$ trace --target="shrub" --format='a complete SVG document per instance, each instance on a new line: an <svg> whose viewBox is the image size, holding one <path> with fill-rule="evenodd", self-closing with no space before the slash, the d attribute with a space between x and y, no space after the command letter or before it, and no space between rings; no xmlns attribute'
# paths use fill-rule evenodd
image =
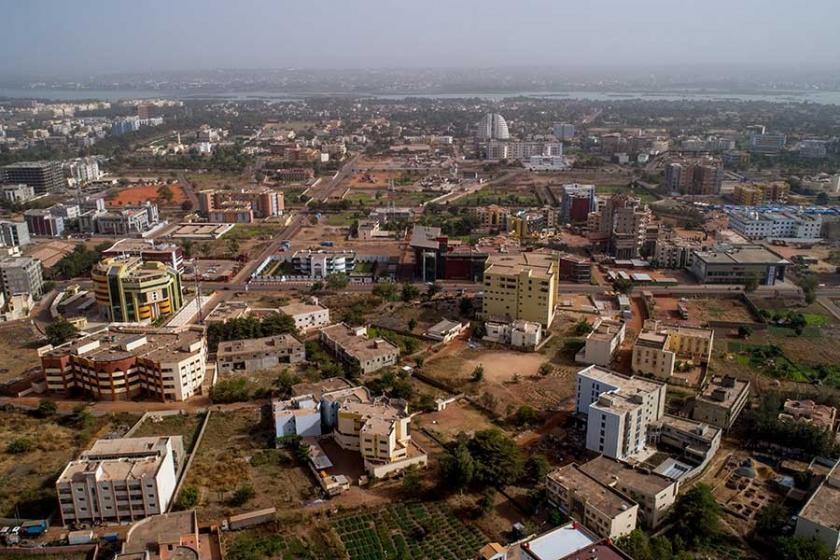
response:
<svg viewBox="0 0 840 560"><path fill-rule="evenodd" d="M14 454L22 454L30 452L34 447L34 443L30 439L26 438L17 438L9 443L6 449L7 453Z"/></svg>
<svg viewBox="0 0 840 560"><path fill-rule="evenodd" d="M198 490L193 486L185 486L181 492L178 500L178 504L180 508L185 510L190 509L196 506L198 502Z"/></svg>
<svg viewBox="0 0 840 560"><path fill-rule="evenodd" d="M239 402L248 400L250 396L246 379L242 378L232 378L217 382L210 390L210 398L212 402L218 404Z"/></svg>
<svg viewBox="0 0 840 560"><path fill-rule="evenodd" d="M243 484L237 489L229 500L229 505L236 507L242 506L252 499L253 499L256 494L254 488L247 484Z"/></svg>

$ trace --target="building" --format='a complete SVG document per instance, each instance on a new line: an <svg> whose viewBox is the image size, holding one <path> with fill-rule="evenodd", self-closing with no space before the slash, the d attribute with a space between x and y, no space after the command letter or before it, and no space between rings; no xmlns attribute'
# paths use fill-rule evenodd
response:
<svg viewBox="0 0 840 560"><path fill-rule="evenodd" d="M177 270L157 261L144 261L137 257L117 258L108 257L93 267L91 275L93 281L96 300L102 314L110 321L123 322L154 321L161 317L173 314L183 306L181 279L181 275Z"/></svg>
<svg viewBox="0 0 840 560"><path fill-rule="evenodd" d="M693 262L689 268L690 272L703 284L744 284L755 279L761 285L773 286L777 280L783 282L786 267L791 263L765 247L758 245L743 245L713 250L695 251Z"/></svg>
<svg viewBox="0 0 840 560"><path fill-rule="evenodd" d="M568 123L555 123L553 126L553 134L557 140L562 141L560 142L573 140L575 133L575 125Z"/></svg>
<svg viewBox="0 0 840 560"><path fill-rule="evenodd" d="M745 169L749 167L751 159L750 153L746 151L740 151L732 150L730 151L725 151L721 157L724 167L728 169Z"/></svg>
<svg viewBox="0 0 840 560"><path fill-rule="evenodd" d="M173 244L157 242L153 240L137 239L120 239L109 248L102 252L103 257L109 257L113 258L130 256L140 258L145 262L159 262L181 273L184 271L183 252L180 246Z"/></svg>
<svg viewBox="0 0 840 560"><path fill-rule="evenodd" d="M831 469L823 480L803 506L796 520L795 536L807 539L813 538L824 544L833 555L840 547L840 473L837 466L840 462L837 462Z"/></svg>
<svg viewBox="0 0 840 560"><path fill-rule="evenodd" d="M621 193L612 196L607 200L602 209L590 213L587 219L587 226L590 240L596 248L604 250L617 259L630 259L639 258L641 251L646 239L646 234L651 218L651 213L648 207L642 204L639 198Z"/></svg>
<svg viewBox="0 0 840 560"><path fill-rule="evenodd" d="M633 372L653 376L666 381L670 380L674 375L675 368L683 362L692 366L709 364L714 338L714 330L679 326L663 326L657 321L647 320L633 347L631 367Z"/></svg>
<svg viewBox="0 0 840 560"><path fill-rule="evenodd" d="M321 403L311 394L295 396L288 400L281 401L277 400L272 401L272 407L276 438L280 438L292 436L307 437L319 437L322 433L322 423L320 407Z"/></svg>
<svg viewBox="0 0 840 560"><path fill-rule="evenodd" d="M351 401L341 403L337 416L337 424L333 433L334 440L341 448L359 452L364 460L365 469L372 477L381 478L399 472L412 465L427 465L427 456L423 450L412 443L409 428L411 418L405 407L385 400L379 400L369 403Z"/></svg>
<svg viewBox="0 0 840 560"><path fill-rule="evenodd" d="M656 421L649 424L648 429L648 439L651 444L671 449L681 454L681 458L696 466L701 467L705 466L718 450L723 430L703 423L680 417L668 415L664 415Z"/></svg>
<svg viewBox="0 0 840 560"><path fill-rule="evenodd" d="M282 334L273 336L220 342L217 351L217 366L220 372L243 371L255 371L273 368L282 363L295 364L305 361L305 351L303 343L290 334Z"/></svg>
<svg viewBox="0 0 840 560"><path fill-rule="evenodd" d="M185 457L182 436L164 436L160 437L128 438L97 440L90 449L81 453L79 459L70 462L60 474L55 484L62 524L68 526L128 523L166 512L174 495L177 483L177 475Z"/></svg>
<svg viewBox="0 0 840 560"><path fill-rule="evenodd" d="M506 322L521 320L536 322L547 328L553 320L555 311L558 275L558 265L556 256L542 253L522 253L517 255L493 255L488 258L484 274L483 316L486 320Z"/></svg>
<svg viewBox="0 0 840 560"><path fill-rule="evenodd" d="M159 213L157 205L147 200L143 205L117 208L95 214L92 218L92 223L94 230L89 233L97 233L102 235L125 236L140 236L151 229L159 223Z"/></svg>
<svg viewBox="0 0 840 560"><path fill-rule="evenodd" d="M478 220L482 228L487 228L491 230L504 230L507 226L510 215L510 209L505 207L499 206L491 203L490 205L471 208L470 211Z"/></svg>
<svg viewBox="0 0 840 560"><path fill-rule="evenodd" d="M32 236L53 237L59 237L64 234L65 226L65 221L63 217L54 215L47 209L32 209L24 211L24 217L28 230Z"/></svg>
<svg viewBox="0 0 840 560"><path fill-rule="evenodd" d="M787 399L784 404L783 410L779 415L779 420L808 424L817 428L829 431L833 431L837 420L837 411L835 407L817 404L812 400L799 400Z"/></svg>
<svg viewBox="0 0 840 560"><path fill-rule="evenodd" d="M662 418L664 414L666 385L636 377L628 377L601 367L593 365L578 372L576 386L576 414L587 418L586 448L615 459L623 460L644 449L646 442L646 432L648 425Z"/></svg>
<svg viewBox="0 0 840 560"><path fill-rule="evenodd" d="M43 275L41 261L24 255L20 257L6 257L0 259L0 287L6 299L10 300L15 294L28 293L34 298L39 298L43 293Z"/></svg>
<svg viewBox="0 0 840 560"><path fill-rule="evenodd" d="M595 322L591 330L587 335L584 346L575 358L579 363L593 364L605 367L609 367L615 353L619 349L625 338L625 323L620 320L604 319L598 318Z"/></svg>
<svg viewBox="0 0 840 560"><path fill-rule="evenodd" d="M451 341L461 334L468 326L468 323L462 323L443 319L429 328L424 334L426 337L439 342L447 343Z"/></svg>
<svg viewBox="0 0 840 560"><path fill-rule="evenodd" d="M720 428L725 431L730 429L735 421L749 401L750 382L727 375L725 376L714 376L695 399L692 411L692 419Z"/></svg>
<svg viewBox="0 0 840 560"><path fill-rule="evenodd" d="M31 241L28 227L26 222L22 222L0 221L0 245L8 247L20 247L29 244Z"/></svg>
<svg viewBox="0 0 840 560"><path fill-rule="evenodd" d="M342 403L350 401L361 403L368 403L373 402L367 387L354 385L349 381L340 377L334 377L311 383L298 383L291 388L293 397L311 396L319 405L321 416L321 425L324 430L333 430L338 423L338 411Z"/></svg>
<svg viewBox="0 0 840 560"><path fill-rule="evenodd" d="M121 136L129 133L138 131L141 126L140 120L138 116L130 116L126 117L119 117L112 122L111 133L114 136Z"/></svg>
<svg viewBox="0 0 840 560"><path fill-rule="evenodd" d="M366 327L352 327L344 323L328 326L320 330L320 341L342 361L353 367L358 367L362 374L374 372L384 367L395 365L399 358L399 348L382 338L371 339L368 336Z"/></svg>
<svg viewBox="0 0 840 560"><path fill-rule="evenodd" d="M691 162L672 162L665 166L664 181L666 189L670 192L677 192L688 195L719 195L724 175L724 171L721 165L707 161L693 161Z"/></svg>
<svg viewBox="0 0 840 560"><path fill-rule="evenodd" d="M35 194L44 194L63 189L67 185L60 162L54 161L39 161L37 162L20 162L8 165L0 168L0 183L26 184L34 189Z"/></svg>
<svg viewBox="0 0 840 560"><path fill-rule="evenodd" d="M307 168L298 167L294 168L280 168L275 170L275 178L280 181L303 182L314 178L315 174L313 168Z"/></svg>
<svg viewBox="0 0 840 560"><path fill-rule="evenodd" d="M590 259L571 254L561 253L559 256L558 281L571 282L583 284L591 284L592 264Z"/></svg>
<svg viewBox="0 0 840 560"><path fill-rule="evenodd" d="M220 217L225 217L232 212L244 213L252 217L248 220L236 218L235 222L247 222L255 218L267 218L282 215L285 208L283 191L278 191L267 188L249 189L242 189L235 191L203 191L198 193L199 210L203 216L208 217L211 222L221 222Z"/></svg>
<svg viewBox="0 0 840 560"><path fill-rule="evenodd" d="M781 133L755 132L749 137L749 148L750 152L768 155L775 155L779 153L784 149L786 142L786 135Z"/></svg>
<svg viewBox="0 0 840 560"><path fill-rule="evenodd" d="M596 188L594 184L581 184L574 183L561 185L560 214L559 219L564 223L585 223L589 214L598 209L598 200L596 194Z"/></svg>
<svg viewBox="0 0 840 560"><path fill-rule="evenodd" d="M824 158L827 154L827 146L828 142L824 140L814 139L804 139L799 144L799 154L801 157L812 158Z"/></svg>
<svg viewBox="0 0 840 560"><path fill-rule="evenodd" d="M790 191L790 187L788 183L781 181L777 181L765 184L739 184L734 187L733 196L737 204L748 206L760 206L767 203L778 203L783 204L787 203Z"/></svg>
<svg viewBox="0 0 840 560"><path fill-rule="evenodd" d="M71 161L68 166L70 175L78 184L85 184L94 181L98 181L102 176L97 158L88 157L86 158L81 158Z"/></svg>
<svg viewBox="0 0 840 560"><path fill-rule="evenodd" d="M49 391L65 394L80 392L99 400L127 400L147 396L162 401L183 401L200 392L205 375L207 349L203 328L196 327L167 330L144 328L122 328L112 327L59 346L41 356L41 363Z"/></svg>
<svg viewBox="0 0 840 560"><path fill-rule="evenodd" d="M495 343L508 345L515 348L530 350L534 349L539 345L542 340L542 327L539 323L520 320L507 323L501 323L489 321L485 323L485 327L486 333L483 339Z"/></svg>
<svg viewBox="0 0 840 560"><path fill-rule="evenodd" d="M487 113L476 126L476 137L481 140L508 140L510 137L508 126L502 115L495 113Z"/></svg>
<svg viewBox="0 0 840 560"><path fill-rule="evenodd" d="M753 212L731 211L729 215L729 227L738 234L749 240L770 239L820 239L822 235L822 215L788 212Z"/></svg>
<svg viewBox="0 0 840 560"><path fill-rule="evenodd" d="M22 204L34 198L35 196L35 191L33 187L29 185L20 183L22 184L16 184L0 185L0 195L4 201L14 204Z"/></svg>
<svg viewBox="0 0 840 560"><path fill-rule="evenodd" d="M609 539L616 539L628 534L636 528L639 514L639 506L617 490L602 484L584 471L577 464L573 463L552 471L546 478L546 494L549 502L599 537Z"/></svg>
<svg viewBox="0 0 840 560"><path fill-rule="evenodd" d="M331 274L342 273L348 274L354 270L356 262L356 255L355 251L345 250L330 251L324 250L304 250L295 252L292 256L291 262L296 274L314 279L323 279Z"/></svg>
<svg viewBox="0 0 840 560"><path fill-rule="evenodd" d="M604 486L617 490L639 505L639 517L648 528L654 529L660 526L667 516L677 497L679 490L679 482L649 470L632 466L603 456L599 456L580 466L579 469Z"/></svg>
<svg viewBox="0 0 840 560"><path fill-rule="evenodd" d="M495 543L491 543L481 549L479 555L480 560L632 560L612 543L610 539L600 539L575 520L564 525L550 530L538 536L530 537L523 542L513 544L508 547L502 547Z"/></svg>
<svg viewBox="0 0 840 560"><path fill-rule="evenodd" d="M294 320L295 326L299 333L303 333L324 327L330 324L330 313L329 309L320 305L317 300L310 304L306 303L294 303L283 306L279 308L279 312L290 317Z"/></svg>
<svg viewBox="0 0 840 560"><path fill-rule="evenodd" d="M655 243L653 259L653 265L659 268L666 269L682 269L690 267L693 262L695 252L704 248L703 242L699 240L692 240L679 237L665 233L661 229Z"/></svg>

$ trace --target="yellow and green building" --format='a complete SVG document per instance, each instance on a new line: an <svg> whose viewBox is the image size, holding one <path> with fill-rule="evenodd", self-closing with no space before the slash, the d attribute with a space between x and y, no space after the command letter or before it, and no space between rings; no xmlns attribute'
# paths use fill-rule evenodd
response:
<svg viewBox="0 0 840 560"><path fill-rule="evenodd" d="M93 267L92 276L96 301L103 316L113 322L134 322L153 321L177 312L183 305L181 278L179 272L163 263L154 261L145 262L136 256L126 258L106 258Z"/></svg>

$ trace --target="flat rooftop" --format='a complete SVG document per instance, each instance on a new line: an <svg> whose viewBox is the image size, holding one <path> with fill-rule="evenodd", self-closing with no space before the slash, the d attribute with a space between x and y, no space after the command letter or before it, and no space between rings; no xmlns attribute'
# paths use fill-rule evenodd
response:
<svg viewBox="0 0 840 560"><path fill-rule="evenodd" d="M324 394L345 389L351 389L356 386L346 379L341 377L334 377L311 383L299 383L292 386L292 396L300 396L310 394L317 400L320 400Z"/></svg>
<svg viewBox="0 0 840 560"><path fill-rule="evenodd" d="M301 302L298 302L279 307L279 311L284 314L290 316L323 311L327 309L325 307L318 304L309 304Z"/></svg>
<svg viewBox="0 0 840 560"><path fill-rule="evenodd" d="M599 366L591 366L578 372L579 375L583 375L604 383L618 387L623 392L632 393L637 391L646 393L655 392L662 388L662 384L642 378L633 376L626 376L621 374Z"/></svg>
<svg viewBox="0 0 840 560"><path fill-rule="evenodd" d="M695 257L708 264L791 264L786 259L762 246L756 245L745 245L730 248L725 250L709 251L699 251L695 252Z"/></svg>
<svg viewBox="0 0 840 560"><path fill-rule="evenodd" d="M749 382L732 377L724 377L714 376L696 399L709 402L725 408L730 408L734 405L744 392L749 390Z"/></svg>
<svg viewBox="0 0 840 560"><path fill-rule="evenodd" d="M190 328L168 331L161 329L140 329L112 327L61 346L57 347L44 355L57 357L69 354L83 355L86 359L102 362L116 361L135 356L161 363L168 363L180 361L197 353L188 349L205 336L202 329ZM130 350L126 350L126 345L135 346ZM97 347L88 347L97 343ZM144 339L145 343L137 344Z"/></svg>
<svg viewBox="0 0 840 560"><path fill-rule="evenodd" d="M574 523L567 524L544 533L521 545L530 554L542 560L560 560L568 555L595 544L596 538Z"/></svg>
<svg viewBox="0 0 840 560"><path fill-rule="evenodd" d="M659 474L645 472L631 467L624 463L609 458L602 455L580 466L580 470L605 485L610 486L619 479L635 491L646 496L655 495L672 486L675 482Z"/></svg>
<svg viewBox="0 0 840 560"><path fill-rule="evenodd" d="M835 530L840 530L840 476L835 465L821 485L816 489L799 514L800 517Z"/></svg>
<svg viewBox="0 0 840 560"><path fill-rule="evenodd" d="M587 339L591 339L607 341L611 340L616 337L624 326L623 322L608 320L601 320L593 330L588 334Z"/></svg>
<svg viewBox="0 0 840 560"><path fill-rule="evenodd" d="M217 357L220 360L244 354L267 353L271 353L280 349L285 350L298 347L303 347L303 343L290 334L284 334L266 337L220 342L218 346Z"/></svg>
<svg viewBox="0 0 840 560"><path fill-rule="evenodd" d="M366 334L358 335L354 334L357 330L345 324L342 323L323 328L321 332L337 343L347 354L360 361L366 361L372 358L393 353L399 353L399 348L384 339L379 338L375 339L368 338Z"/></svg>
<svg viewBox="0 0 840 560"><path fill-rule="evenodd" d="M556 272L558 260L558 256L542 253L520 253L514 255L506 254L489 255L484 275L493 274L508 276L517 276L524 272L530 272L530 275L536 278L547 279L551 278L553 272Z"/></svg>
<svg viewBox="0 0 840 560"><path fill-rule="evenodd" d="M617 491L605 485L582 470L578 465L573 463L560 468L547 475L549 479L565 487L586 498L588 505L595 508L610 518L617 516L636 505L626 499Z"/></svg>

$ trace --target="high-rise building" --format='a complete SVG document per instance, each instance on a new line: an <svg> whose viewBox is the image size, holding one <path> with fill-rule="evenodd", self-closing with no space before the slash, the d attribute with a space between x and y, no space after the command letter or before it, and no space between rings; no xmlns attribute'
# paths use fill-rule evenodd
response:
<svg viewBox="0 0 840 560"><path fill-rule="evenodd" d="M753 133L750 137L749 146L750 152L771 155L780 153L784 149L786 142L786 135L782 133L772 133L765 132L761 133Z"/></svg>
<svg viewBox="0 0 840 560"><path fill-rule="evenodd" d="M493 139L500 140L506 140L510 138L508 126L504 118L499 113L487 113L477 125L476 135L479 140L489 140Z"/></svg>
<svg viewBox="0 0 840 560"><path fill-rule="evenodd" d="M43 294L43 275L41 262L37 259L26 256L20 257L7 257L0 260L0 286L7 300L15 294L28 293L35 299Z"/></svg>
<svg viewBox="0 0 840 560"><path fill-rule="evenodd" d="M555 123L553 127L553 133L556 139L562 142L563 141L568 141L573 139L575 134L575 127L573 124L565 123Z"/></svg>
<svg viewBox="0 0 840 560"><path fill-rule="evenodd" d="M503 254L490 256L487 260L484 276L483 314L486 319L507 322L521 319L538 323L547 328L553 322L558 278L558 260L555 255L540 253L522 253L517 255Z"/></svg>
<svg viewBox="0 0 840 560"><path fill-rule="evenodd" d="M122 259L114 258L105 258L94 267L91 275L94 283L95 298L104 317L115 322L129 322L152 321L177 312L182 306L182 297L181 276L178 271L160 262L145 262L135 256Z"/></svg>
<svg viewBox="0 0 840 560"><path fill-rule="evenodd" d="M43 194L61 189L67 185L60 162L54 161L39 161L37 162L19 162L0 168L0 182L11 183L20 183L32 186L36 194Z"/></svg>
<svg viewBox="0 0 840 560"><path fill-rule="evenodd" d="M27 224L23 222L0 221L0 244L7 247L20 247L29 244L31 241Z"/></svg>
<svg viewBox="0 0 840 560"><path fill-rule="evenodd" d="M586 222L589 213L597 210L596 186L592 184L583 184L571 183L562 186L560 206L560 220L564 223L581 223Z"/></svg>
<svg viewBox="0 0 840 560"><path fill-rule="evenodd" d="M651 219L651 213L648 207L640 202L639 198L622 193L618 193L612 196L607 200L602 209L589 215L587 224L590 234L590 240L613 256L620 259L631 259L639 257L646 238L647 229Z"/></svg>
<svg viewBox="0 0 840 560"><path fill-rule="evenodd" d="M665 186L669 191L692 195L715 195L720 193L724 173L721 166L710 162L674 162L668 164L665 169Z"/></svg>
<svg viewBox="0 0 840 560"><path fill-rule="evenodd" d="M70 174L78 183L82 184L99 180L102 175L100 171L99 164L96 158L89 157L87 158L82 158L72 161L69 165Z"/></svg>
<svg viewBox="0 0 840 560"><path fill-rule="evenodd" d="M24 217L29 231L32 236L50 237L59 237L63 235L65 228L65 221L62 216L53 214L47 209L31 209L24 212Z"/></svg>

